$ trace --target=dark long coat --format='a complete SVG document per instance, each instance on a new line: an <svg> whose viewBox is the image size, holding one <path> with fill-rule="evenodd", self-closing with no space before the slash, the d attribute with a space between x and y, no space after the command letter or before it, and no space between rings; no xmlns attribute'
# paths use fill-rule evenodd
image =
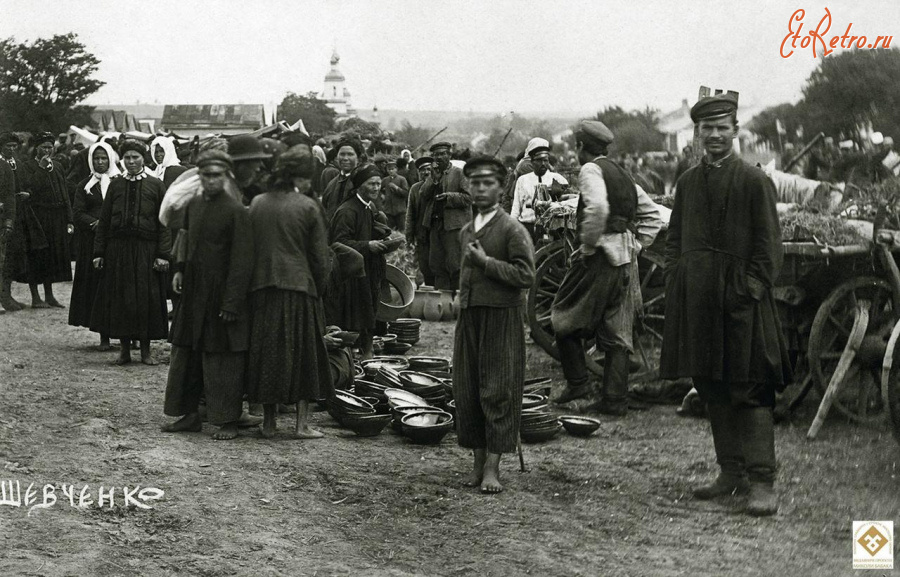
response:
<svg viewBox="0 0 900 577"><path fill-rule="evenodd" d="M70 241L67 226L73 223L73 215L64 168L53 160L53 170L42 169L36 159L29 159L19 164L23 174L21 183L24 190L30 192L30 197L19 204L31 209L48 247L37 250L31 245L27 254L27 275L17 281L37 284L72 281Z"/></svg>
<svg viewBox="0 0 900 577"><path fill-rule="evenodd" d="M76 255L76 263L69 309L69 325L89 327L91 318L93 305L102 274L93 268L94 223L99 221L103 200L100 183L94 184L89 191L84 189L90 178L90 175L74 186L74 199L73 210L77 250Z"/></svg>
<svg viewBox="0 0 900 577"><path fill-rule="evenodd" d="M329 294L326 300L326 316L328 324L336 324L346 330L362 330L374 328L380 285L385 275L386 262L384 255L371 252L367 243L372 240L381 240L382 236L375 230L373 212L355 194L338 208L331 220L329 232L329 243L339 242L359 252L363 256L366 277L349 279L335 294Z"/></svg>
<svg viewBox="0 0 900 577"><path fill-rule="evenodd" d="M783 253L774 186L761 170L752 167L732 155L716 167L704 163L687 170L678 181L676 198L668 229L666 252L667 287L664 338L661 355L660 376L664 378L699 377L716 381L766 383L782 388L791 378L785 344L771 291L782 263Z"/></svg>
<svg viewBox="0 0 900 577"><path fill-rule="evenodd" d="M248 294L253 268L254 244L249 212L240 202L225 193L207 201L202 195L195 196L187 205L184 227L187 231L187 241L178 255L176 267L184 272L182 297L174 316L169 338L174 345L188 347L196 351L221 353L246 351L249 347L250 322L248 308ZM225 323L218 315L223 310L237 315L237 321Z"/></svg>

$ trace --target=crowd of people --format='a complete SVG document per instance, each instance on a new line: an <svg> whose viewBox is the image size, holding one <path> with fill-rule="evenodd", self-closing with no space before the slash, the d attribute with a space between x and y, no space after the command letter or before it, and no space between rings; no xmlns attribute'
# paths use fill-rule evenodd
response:
<svg viewBox="0 0 900 577"><path fill-rule="evenodd" d="M61 307L52 285L73 280L68 323L95 331L104 351L121 342L116 364L130 363L135 341L143 364L156 365L149 343L166 338L172 343L163 413L177 419L163 427L168 432L201 431L204 413L216 439L233 439L241 426L259 426L263 437L274 437L278 411L296 404L295 437L308 440L324 435L310 425L311 405L352 384L353 356L338 334L357 331L360 356L371 357L373 337L386 329L376 318L388 255L405 241L414 248L422 283L455 292L460 311L454 339L453 382L459 444L474 451L473 469L466 483L490 494L501 491L500 456L515 450L519 434L525 365L524 306L535 276L536 217L549 208L562 207L575 213L577 248L553 302L551 316L566 383L557 403L594 396L590 410L623 417L628 411L627 387L634 317L641 298L636 257L662 229L661 211L651 198L667 185L643 160L608 157L615 136L601 121L583 120L574 133L577 187L571 189L547 140L533 137L513 167L494 157L456 153L452 142L434 142L423 156L379 150L350 135L328 143L295 131L262 140L250 135L195 140L179 148L169 135L146 141L106 137L81 150L39 133L25 147L16 134L0 134L0 198L2 214L0 305L8 312L24 307L12 299L11 281L29 284L33 308ZM681 169L666 245L667 300L661 371L665 378L691 378L708 405L721 476L695 493L699 499L749 490L751 514L770 515L777 511L772 413L775 390L791 378L770 290L780 264L780 240L771 181L733 155L737 103L727 94L701 99L691 110L706 154L700 164ZM584 339L593 339L605 354L603 382L595 389L585 367ZM243 403L261 407L262 420L247 412Z"/></svg>

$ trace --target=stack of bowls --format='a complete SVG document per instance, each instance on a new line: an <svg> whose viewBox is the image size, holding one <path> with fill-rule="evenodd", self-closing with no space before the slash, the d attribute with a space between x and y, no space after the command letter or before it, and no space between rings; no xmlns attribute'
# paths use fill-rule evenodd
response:
<svg viewBox="0 0 900 577"><path fill-rule="evenodd" d="M402 388L419 396L433 406L442 406L446 400L445 385L441 380L427 374L413 371L400 371L399 376Z"/></svg>
<svg viewBox="0 0 900 577"><path fill-rule="evenodd" d="M441 378L449 378L451 369L450 359L438 357L414 356L408 358L408 369L418 372L429 374Z"/></svg>
<svg viewBox="0 0 900 577"><path fill-rule="evenodd" d="M376 372L373 380L374 382L387 388L398 389L404 389L403 385L400 379L399 372L386 367L382 367Z"/></svg>
<svg viewBox="0 0 900 577"><path fill-rule="evenodd" d="M562 428L556 416L546 410L538 409L523 409L521 417L520 434L522 441L529 443L543 442L551 439L556 436L561 428Z"/></svg>
<svg viewBox="0 0 900 577"><path fill-rule="evenodd" d="M439 444L443 439L454 427L454 419L449 413L439 410L421 410L410 412L401 418L401 425L402 433L414 443L418 444L429 445Z"/></svg>
<svg viewBox="0 0 900 577"><path fill-rule="evenodd" d="M355 395L347 391L337 390L334 395L326 403L327 409L329 413L339 424L343 425L345 417L371 415L376 413L375 407L370 403Z"/></svg>
<svg viewBox="0 0 900 577"><path fill-rule="evenodd" d="M392 334L386 334L379 336L374 336L372 340L373 340L373 351L379 354L384 353L391 354L386 352L386 346L396 341L398 335Z"/></svg>
<svg viewBox="0 0 900 577"><path fill-rule="evenodd" d="M375 401L374 406L378 414L388 414L390 410L387 397L384 392L388 387L382 384L370 381L360 379L355 381L354 393L363 398L367 398L372 397Z"/></svg>
<svg viewBox="0 0 900 577"><path fill-rule="evenodd" d="M397 342L412 345L416 344L420 338L420 334L421 320L412 318L401 318L388 323L388 331L397 335Z"/></svg>
<svg viewBox="0 0 900 577"><path fill-rule="evenodd" d="M523 410L540 411L546 412L548 408L548 398L543 395L532 393L527 393L523 395L522 408Z"/></svg>
<svg viewBox="0 0 900 577"><path fill-rule="evenodd" d="M409 362L405 357L399 356L376 356L371 359L362 361L361 365L368 379L374 379L379 368L389 368L396 371L409 370Z"/></svg>
<svg viewBox="0 0 900 577"><path fill-rule="evenodd" d="M408 414L422 411L441 410L436 407L417 405L399 405L391 408L390 413L392 417L391 425L394 430L402 434L402 426L401 419Z"/></svg>
<svg viewBox="0 0 900 577"><path fill-rule="evenodd" d="M524 383L524 393L532 393L541 394L548 397L550 396L551 388L551 379L548 377L535 377L537 378L526 379Z"/></svg>
<svg viewBox="0 0 900 577"><path fill-rule="evenodd" d="M343 425L353 431L357 436L364 437L378 436L391 420L391 415L387 414L370 414L368 415L347 415L343 417Z"/></svg>

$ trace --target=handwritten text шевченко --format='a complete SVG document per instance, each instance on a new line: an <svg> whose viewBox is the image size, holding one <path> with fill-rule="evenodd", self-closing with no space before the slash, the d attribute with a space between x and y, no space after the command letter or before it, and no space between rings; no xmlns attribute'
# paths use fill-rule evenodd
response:
<svg viewBox="0 0 900 577"><path fill-rule="evenodd" d="M781 58L788 58L793 55L799 40L799 48L803 49L812 48L813 56L818 57L820 48L823 56L827 56L839 48L864 48L873 49L882 48L889 49L894 36L878 36L874 42L869 43L867 36L850 36L852 22L848 25L844 35L835 35L826 40L825 36L831 28L832 20L830 11L825 7L825 14L814 30L809 30L806 35L801 36L805 14L803 9L796 10L791 16L788 26L788 33L781 42L780 52ZM794 29L795 22L799 23L798 28Z"/></svg>
<svg viewBox="0 0 900 577"><path fill-rule="evenodd" d="M38 488L32 483L23 491L19 481L0 480L0 506L23 507L29 508L29 516L32 510L54 507L60 499L69 501L70 507L87 508L96 503L98 508L108 505L110 509L116 505L116 493L120 495L120 504L126 507L133 506L142 509L153 509L145 502L159 500L164 496L164 491L158 488L137 486L130 488L126 486L121 488L99 486L96 502L88 484L79 488L70 484L62 484L59 488L62 497L57 496L57 487L50 483Z"/></svg>

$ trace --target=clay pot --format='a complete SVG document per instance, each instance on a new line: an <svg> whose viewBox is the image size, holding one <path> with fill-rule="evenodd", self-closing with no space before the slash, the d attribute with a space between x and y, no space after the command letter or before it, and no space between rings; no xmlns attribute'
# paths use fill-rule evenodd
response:
<svg viewBox="0 0 900 577"><path fill-rule="evenodd" d="M453 301L453 291L449 290L441 290L440 295L442 306L442 316L441 320L446 321L450 321L455 319Z"/></svg>
<svg viewBox="0 0 900 577"><path fill-rule="evenodd" d="M420 319L423 318L425 302L425 291L420 290L416 290L413 302L407 310L408 317Z"/></svg>
<svg viewBox="0 0 900 577"><path fill-rule="evenodd" d="M424 301L423 315L425 320L436 322L441 320L443 315L443 304L441 301L441 293L438 291L423 291Z"/></svg>

